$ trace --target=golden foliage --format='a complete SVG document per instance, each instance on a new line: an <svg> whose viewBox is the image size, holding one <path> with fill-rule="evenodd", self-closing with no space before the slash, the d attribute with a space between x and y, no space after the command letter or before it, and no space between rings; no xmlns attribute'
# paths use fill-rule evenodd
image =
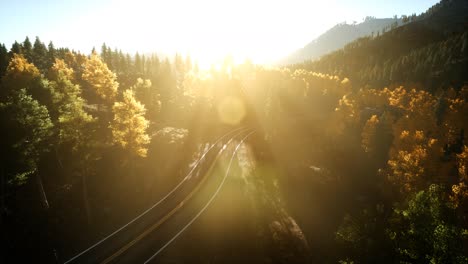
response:
<svg viewBox="0 0 468 264"><path fill-rule="evenodd" d="M8 66L3 80L6 86L10 87L11 89L15 88L19 89L26 88L31 81L36 78L40 76L40 72L33 64L28 62L25 57L21 54L14 54L10 61Z"/></svg>
<svg viewBox="0 0 468 264"><path fill-rule="evenodd" d="M79 146L84 144L88 141L89 133L85 128L97 119L84 111L84 100L80 97L81 93L81 90L79 86L72 83L71 81L74 77L74 72L63 60L57 59L49 71L50 81L49 88L51 92L54 109L57 114L59 134L60 141L63 142L71 143L73 150L77 150Z"/></svg>
<svg viewBox="0 0 468 264"><path fill-rule="evenodd" d="M103 99L110 102L116 97L117 89L119 84L116 80L116 76L107 66L101 59L97 54L92 54L90 58L84 64L84 68L82 76L83 80L89 83L92 88L94 88L96 93Z"/></svg>
<svg viewBox="0 0 468 264"><path fill-rule="evenodd" d="M457 155L458 170L460 178L460 180L467 181L468 183L468 146L465 145L463 148L463 152Z"/></svg>
<svg viewBox="0 0 468 264"><path fill-rule="evenodd" d="M113 142L128 150L133 155L142 157L146 157L147 151L146 145L150 143L150 138L146 133L149 123L144 116L146 111L144 105L137 101L135 98L133 90L127 89L123 94L123 102L115 102L113 108L114 118L111 124L113 138Z"/></svg>
<svg viewBox="0 0 468 264"><path fill-rule="evenodd" d="M453 185L452 186L452 192L450 196L450 199L453 203L456 208L468 200L468 146L465 145L463 148L463 152L457 155L457 166L458 170L459 182Z"/></svg>
<svg viewBox="0 0 468 264"><path fill-rule="evenodd" d="M387 163L388 165L387 177L390 182L400 187L400 191L407 192L418 190L425 187L423 183L428 181L430 177L436 174L437 169L432 166L435 159L438 159L438 152L437 140L433 138L427 138L422 130L411 132L407 130L403 130L398 137L395 137L393 147L390 153L390 157Z"/></svg>
<svg viewBox="0 0 468 264"><path fill-rule="evenodd" d="M374 149L374 143L376 139L376 133L377 127L379 123L379 119L376 115L372 115L366 122L362 131L361 136L362 140L362 144L361 145L365 152L372 152Z"/></svg>
<svg viewBox="0 0 468 264"><path fill-rule="evenodd" d="M71 81L75 80L74 79L74 72L72 68L68 67L64 60L56 58L54 63L48 72L48 76L49 80L53 81L57 81L58 77L59 79L59 74L63 74L65 78Z"/></svg>

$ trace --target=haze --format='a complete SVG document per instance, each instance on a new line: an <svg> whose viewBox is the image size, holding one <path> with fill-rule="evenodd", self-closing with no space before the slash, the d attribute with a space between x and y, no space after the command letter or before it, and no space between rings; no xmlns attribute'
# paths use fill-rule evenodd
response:
<svg viewBox="0 0 468 264"><path fill-rule="evenodd" d="M170 54L177 52L184 54L191 54L202 66L219 60L230 54L237 62L248 58L257 63L269 63L303 46L334 25L343 21L360 22L365 16L386 17L423 12L437 1L391 1L350 1L346 0L314 1L295 0L291 1L215 1L211 0L193 1L150 1L146 0L120 1L103 0L98 3L88 0L76 2L51 0L45 1L31 1L12 1L2 4L0 23L4 25L17 20L15 27L0 27L0 38L9 48L14 40L21 42L27 35L32 39L38 35L46 43L52 40L57 47L66 46L85 53L89 52L93 46L99 48L104 42L112 48L117 47L125 52L140 53L156 52Z"/></svg>

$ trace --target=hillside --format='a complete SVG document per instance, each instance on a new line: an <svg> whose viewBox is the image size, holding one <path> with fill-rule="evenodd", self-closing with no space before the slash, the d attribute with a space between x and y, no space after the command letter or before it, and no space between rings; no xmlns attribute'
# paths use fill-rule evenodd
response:
<svg viewBox="0 0 468 264"><path fill-rule="evenodd" d="M444 0L428 9L429 3L389 2L386 15L403 14L416 9L421 15L402 18L376 33L363 36L320 58L283 67L256 64L226 52L224 61L213 60L228 41L234 47L278 51L271 41L259 42L259 28L281 37L277 22L284 25L300 9L310 15L307 4L282 3L274 13L275 4L259 4L249 21L244 12L238 21L233 5L216 9L211 2L197 11L198 2L181 14L179 2L171 10L133 2L115 9L109 2L100 9L93 3L77 2L67 10L46 13L51 24L63 25L63 29L44 34L63 42L69 32L76 37L66 46L27 37L21 42L0 33L8 45L0 43L0 217L0 263L158 263L287 264L320 263L468 263L468 23L468 0ZM38 7L7 1L1 7L15 15L4 23L10 31L43 33L51 27L36 17ZM342 0L334 6L311 4L315 11L335 20L339 14L356 17L355 11L372 10L373 15L385 9L368 2ZM356 28L372 33L382 20L369 17L359 25L339 24L319 40L332 44L342 38L357 36ZM150 53L141 45L142 34L148 46L170 37L180 50L171 57L165 48ZM86 54L75 48L78 42L91 46L101 33L106 42ZM199 34L189 13L205 19L208 35ZM124 48L127 40L135 44L135 55L108 46L117 39ZM184 53L198 48L207 52L203 61ZM168 15L162 23L144 9ZM75 5L87 3L80 8L100 16L94 20ZM291 13L289 19L278 19L277 13ZM65 25L78 24L84 32ZM14 22L19 15L23 18L20 26ZM195 45L197 39L205 39L205 44ZM305 33L306 27L290 33ZM213 28L224 23L233 27ZM291 25L280 30L291 31ZM244 34L250 28L254 34Z"/></svg>
<svg viewBox="0 0 468 264"><path fill-rule="evenodd" d="M279 62L281 64L288 64L297 63L312 59L316 59L323 55L344 47L348 43L353 41L361 37L368 36L372 34L379 34L383 31L390 29L395 22L401 24L403 20L392 18L379 18L367 17L362 23L354 24L341 23L336 25L302 48L294 52Z"/></svg>
<svg viewBox="0 0 468 264"><path fill-rule="evenodd" d="M468 17L468 2L461 0L447 0L439 3L413 21L379 36L361 38L345 46L344 48L328 54L318 60L296 65L292 68L303 68L316 71L346 76L361 85L384 86L391 84L418 84L425 85L427 89L433 89L442 86L452 85L459 86L464 84L466 69L468 65L468 33L467 29Z"/></svg>

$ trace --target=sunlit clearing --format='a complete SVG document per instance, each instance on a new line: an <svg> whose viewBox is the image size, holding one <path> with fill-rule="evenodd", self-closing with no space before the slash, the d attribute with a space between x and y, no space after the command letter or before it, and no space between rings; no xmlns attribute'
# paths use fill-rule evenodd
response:
<svg viewBox="0 0 468 264"><path fill-rule="evenodd" d="M244 118L246 113L245 108L243 102L239 99L235 97L225 97L227 98L223 99L221 103L219 103L218 108L218 114L220 121L226 124L232 125L236 125L240 123L243 119Z"/></svg>

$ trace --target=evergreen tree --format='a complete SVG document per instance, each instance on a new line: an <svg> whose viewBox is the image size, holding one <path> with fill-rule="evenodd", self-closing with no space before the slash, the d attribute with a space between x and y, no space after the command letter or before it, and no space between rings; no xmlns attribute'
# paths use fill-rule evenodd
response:
<svg viewBox="0 0 468 264"><path fill-rule="evenodd" d="M22 45L22 49L21 53L24 54L25 58L29 61L32 62L32 44L28 37L27 36Z"/></svg>
<svg viewBox="0 0 468 264"><path fill-rule="evenodd" d="M49 69L51 68L55 61L55 59L58 55L56 50L52 41L50 41L48 45L47 54L47 63L46 68Z"/></svg>
<svg viewBox="0 0 468 264"><path fill-rule="evenodd" d="M10 52L10 57L14 54L21 54L22 50L22 48L21 44L16 41L12 44L12 46Z"/></svg>
<svg viewBox="0 0 468 264"><path fill-rule="evenodd" d="M155 120L158 113L160 109L160 98L159 94L153 86L152 88L152 82L148 79L144 80L138 77L136 84L132 88L135 94L136 99L144 104L147 110L146 116L151 120Z"/></svg>
<svg viewBox="0 0 468 264"><path fill-rule="evenodd" d="M32 61L31 61L43 74L47 69L47 55L48 51L45 45L40 41L39 37L36 37L33 47L32 52Z"/></svg>
<svg viewBox="0 0 468 264"><path fill-rule="evenodd" d="M9 59L8 52L4 44L0 44L0 78L5 74L7 66L8 66Z"/></svg>
<svg viewBox="0 0 468 264"><path fill-rule="evenodd" d="M141 58L138 52L137 52L135 56L135 62L134 66L135 68L134 70L137 77L141 77L142 72L143 73L142 69L143 67L143 63Z"/></svg>

